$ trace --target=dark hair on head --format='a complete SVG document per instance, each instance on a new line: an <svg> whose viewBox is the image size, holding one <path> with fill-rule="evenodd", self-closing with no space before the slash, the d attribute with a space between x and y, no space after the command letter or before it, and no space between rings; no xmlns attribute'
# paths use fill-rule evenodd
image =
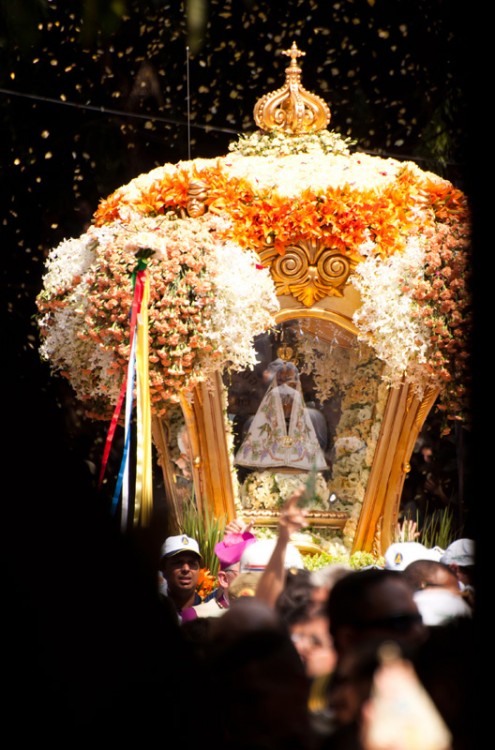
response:
<svg viewBox="0 0 495 750"><path fill-rule="evenodd" d="M286 584L283 590L280 594L275 604L275 610L286 625L291 625L300 622L304 622L308 620L314 608L312 597L313 587L310 581L310 571L305 569L292 573L288 571L286 579Z"/></svg>
<svg viewBox="0 0 495 750"><path fill-rule="evenodd" d="M305 568L299 568L291 567L286 570L285 584L285 588L294 587L311 588L312 585L311 580L311 571Z"/></svg>
<svg viewBox="0 0 495 750"><path fill-rule="evenodd" d="M454 583L457 579L454 572L446 564L439 561L429 560L415 560L406 566L402 574L415 591L423 587L425 583L428 583L428 579L435 575L439 571L443 571L452 578Z"/></svg>
<svg viewBox="0 0 495 750"><path fill-rule="evenodd" d="M332 636L341 625L350 625L360 621L371 597L374 588L388 580L403 580L403 573L399 571L384 569L370 568L365 570L354 571L337 580L331 590L326 605L326 611L330 621L330 631Z"/></svg>

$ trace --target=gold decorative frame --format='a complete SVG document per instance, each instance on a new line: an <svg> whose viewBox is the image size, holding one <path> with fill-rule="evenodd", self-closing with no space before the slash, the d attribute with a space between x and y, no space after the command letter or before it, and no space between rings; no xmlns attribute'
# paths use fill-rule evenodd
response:
<svg viewBox="0 0 495 750"><path fill-rule="evenodd" d="M368 551L377 555L382 554L391 542L398 515L401 494L415 442L438 395L437 391L429 390L421 401L416 397L406 383L399 389L390 389L363 503L351 551ZM262 261L270 268L278 290L281 309L276 317L277 324L295 318L304 319L308 332L318 320L331 322L341 345L348 345L358 332L351 317L360 303L359 296L347 282L352 270L351 264L342 267L339 284L321 280L319 267L342 261L332 249L324 248L315 243L300 242L289 245L287 256L275 255L268 247ZM182 398L181 404L191 443L193 478L198 507L211 509L215 517L230 520L236 516L234 482L225 424L225 390L221 375L217 373L215 377L198 387L191 398ZM173 481L162 426L153 423L153 434L164 474L165 487L173 502L174 494ZM315 514L314 525L342 529L348 518L346 513ZM276 514L252 513L254 523L273 526L277 522ZM298 264L306 270L292 281L289 260L296 265L296 255Z"/></svg>

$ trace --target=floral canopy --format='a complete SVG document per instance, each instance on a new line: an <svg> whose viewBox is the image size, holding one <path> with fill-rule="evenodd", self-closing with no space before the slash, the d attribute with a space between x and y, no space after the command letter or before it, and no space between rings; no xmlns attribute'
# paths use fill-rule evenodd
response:
<svg viewBox="0 0 495 750"><path fill-rule="evenodd" d="M66 377L93 417L109 418L117 399L130 356L129 322L136 265L144 253L149 280L148 327L150 408L155 416L165 416L170 405L216 370L251 368L256 361L252 337L273 325L279 305L275 283L262 257L267 247L282 258L289 243L310 239L339 252L353 267L348 282L359 292L361 304L352 317L360 338L371 346L385 365L383 378L393 387L406 380L421 394L429 385L440 390L439 404L453 420L466 415L470 305L467 272L469 263L470 217L467 196L448 181L413 164L353 151L351 142L326 128L330 116L325 104L299 86L298 49L293 45L286 86L258 103L254 113L259 130L232 143L228 155L166 164L139 176L100 202L90 227L78 238L66 239L49 253L38 303L42 355L55 371Z"/></svg>

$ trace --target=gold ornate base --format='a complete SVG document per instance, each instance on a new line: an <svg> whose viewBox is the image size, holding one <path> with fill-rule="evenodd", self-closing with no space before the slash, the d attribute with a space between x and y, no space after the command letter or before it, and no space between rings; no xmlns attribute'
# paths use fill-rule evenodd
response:
<svg viewBox="0 0 495 750"><path fill-rule="evenodd" d="M307 516L309 527L320 527L337 529L342 530L349 519L349 513L342 511L310 511ZM269 526L277 526L279 518L279 513L269 510L254 510L256 511L243 510L242 515L245 521L252 522L256 525Z"/></svg>

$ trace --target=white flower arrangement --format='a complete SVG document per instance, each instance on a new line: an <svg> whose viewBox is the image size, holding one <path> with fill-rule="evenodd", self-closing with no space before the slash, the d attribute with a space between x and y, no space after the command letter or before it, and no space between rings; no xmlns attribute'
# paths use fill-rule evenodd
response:
<svg viewBox="0 0 495 750"><path fill-rule="evenodd" d="M346 548L351 549L355 536L359 520L361 509L361 503L357 503L351 507L350 512L350 517L346 523L343 532L343 542Z"/></svg>
<svg viewBox="0 0 495 750"><path fill-rule="evenodd" d="M254 367L257 363L256 351L253 345L254 331L262 332L274 325L274 315L280 307L268 269L256 268L257 258L251 251L240 252L240 248L232 242L217 245L215 249L216 257L214 273L215 288L217 292L214 306L208 326L210 339L216 352L224 352L228 369L240 370ZM211 370L218 369L217 359L210 366ZM203 361L203 367L207 370L207 363ZM256 300L253 305L253 296Z"/></svg>
<svg viewBox="0 0 495 750"><path fill-rule="evenodd" d="M331 486L339 501L347 508L356 504L360 507L363 500L371 468L385 403L382 393L388 389L382 378L383 363L376 359L369 347L361 346L360 350L350 349L351 359L354 363L353 376L344 391L341 406L342 411L335 436Z"/></svg>
<svg viewBox="0 0 495 750"><path fill-rule="evenodd" d="M361 293L361 305L352 318L358 329L368 331L376 354L385 364L382 378L393 387L398 387L407 373L409 382L413 382L419 397L423 395L430 374L424 368L431 333L417 313L417 305L407 290L415 287L421 280L425 263L426 245L423 237L408 238L404 252L382 259L376 256L370 256L357 267L349 282Z"/></svg>
<svg viewBox="0 0 495 750"><path fill-rule="evenodd" d="M240 487L240 496L242 507L246 510L258 511L263 510L277 511L289 497L305 483L307 478L307 473L291 473L271 471L255 471L248 475ZM330 489L323 475L319 473L316 480L315 497L309 508L313 510L329 510Z"/></svg>
<svg viewBox="0 0 495 750"><path fill-rule="evenodd" d="M286 134L281 131L274 131L266 132L259 130L247 135L241 135L239 139L229 145L229 151L237 152L245 156L256 156L261 155L265 157L272 156L277 157L302 153L311 153L326 154L331 153L348 155L350 146L355 143L352 139L342 136L334 131L329 131L325 129L314 133L308 133L300 135Z"/></svg>
<svg viewBox="0 0 495 750"><path fill-rule="evenodd" d="M400 175L405 171L409 171L417 177L422 174L415 164L409 162L403 163L393 159L382 159L358 152L351 154L311 152L307 153L296 153L283 156L279 153L271 153L267 155L254 155L247 157L234 153L225 157L222 167L226 172L229 179L242 179L252 184L261 191L274 190L281 196L294 197L308 191L323 192L330 188L347 189L366 192L370 190L385 191L393 186ZM414 201L411 211L415 213L417 221L429 220L428 211L424 196L418 193L410 197ZM363 239L360 245L360 253L370 240L370 233L363 230ZM370 248L376 249L376 243L371 243Z"/></svg>

